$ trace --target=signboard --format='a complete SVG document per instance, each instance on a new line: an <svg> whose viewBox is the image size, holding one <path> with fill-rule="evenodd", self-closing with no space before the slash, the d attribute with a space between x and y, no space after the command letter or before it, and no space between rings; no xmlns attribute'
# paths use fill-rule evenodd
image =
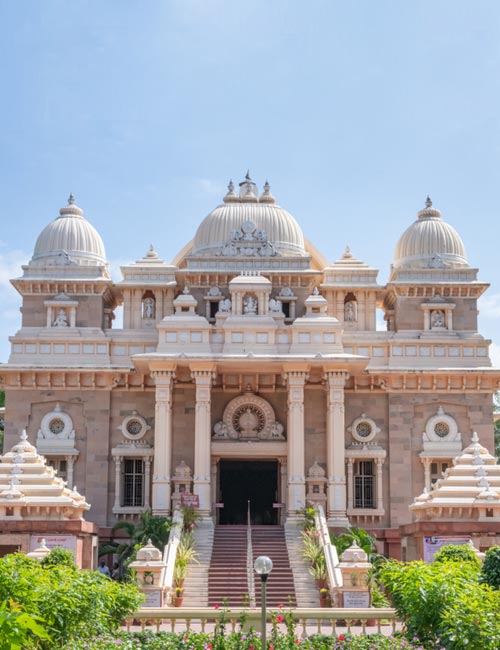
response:
<svg viewBox="0 0 500 650"><path fill-rule="evenodd" d="M162 595L161 590L149 590L143 592L146 599L142 606L148 608L157 608L162 607Z"/></svg>
<svg viewBox="0 0 500 650"><path fill-rule="evenodd" d="M72 551L75 556L77 551L77 540L76 536L70 535L45 535L31 535L30 540L30 552L35 550L40 547L43 539L45 539L46 545L50 550L59 547Z"/></svg>
<svg viewBox="0 0 500 650"><path fill-rule="evenodd" d="M284 508L285 506L285 504L283 503L273 503L273 508Z"/></svg>
<svg viewBox="0 0 500 650"><path fill-rule="evenodd" d="M471 535L464 535L462 536L427 536L423 538L423 558L425 562L429 562L433 561L435 555L443 546L450 545L455 545L459 546L471 543Z"/></svg>
<svg viewBox="0 0 500 650"><path fill-rule="evenodd" d="M361 608L370 608L370 595L368 591L343 591L343 607L356 609Z"/></svg>
<svg viewBox="0 0 500 650"><path fill-rule="evenodd" d="M187 507L196 508L194 509L199 508L199 495L195 494L182 493L181 496L181 505Z"/></svg>

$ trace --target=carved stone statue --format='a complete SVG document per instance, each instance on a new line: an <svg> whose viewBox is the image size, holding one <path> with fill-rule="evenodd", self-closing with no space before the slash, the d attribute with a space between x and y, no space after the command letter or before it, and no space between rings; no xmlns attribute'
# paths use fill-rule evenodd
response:
<svg viewBox="0 0 500 650"><path fill-rule="evenodd" d="M225 298L219 302L219 312L226 313L230 313L232 308L232 303L230 299L229 298Z"/></svg>
<svg viewBox="0 0 500 650"><path fill-rule="evenodd" d="M68 327L69 325L66 314L65 310L61 308L58 313L53 323L54 328L55 327Z"/></svg>
<svg viewBox="0 0 500 650"><path fill-rule="evenodd" d="M155 303L154 298L148 297L143 300L143 318L150 320L154 318L155 314Z"/></svg>
<svg viewBox="0 0 500 650"><path fill-rule="evenodd" d="M353 301L349 301L345 304L344 309L344 320L347 322L355 322L356 320L356 310L355 305Z"/></svg>
<svg viewBox="0 0 500 650"><path fill-rule="evenodd" d="M250 295L245 298L244 303L244 308L243 310L245 314L253 315L257 314L257 303L254 297Z"/></svg>
<svg viewBox="0 0 500 650"><path fill-rule="evenodd" d="M269 308L270 312L277 313L282 313L282 303L281 301L277 299L271 298L269 301Z"/></svg>
<svg viewBox="0 0 500 650"><path fill-rule="evenodd" d="M432 310L430 320L431 328L443 328L445 325L445 316L443 310Z"/></svg>

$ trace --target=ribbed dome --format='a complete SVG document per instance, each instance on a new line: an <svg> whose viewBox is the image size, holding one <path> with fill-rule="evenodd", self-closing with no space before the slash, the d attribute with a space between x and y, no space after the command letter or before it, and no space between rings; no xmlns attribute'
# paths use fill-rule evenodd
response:
<svg viewBox="0 0 500 650"><path fill-rule="evenodd" d="M275 254L281 255L306 256L303 233L297 222L286 210L275 204L275 198L271 195L269 185L266 181L263 193L258 197L255 184L248 175L241 184L239 197L234 191L234 185L230 181L228 194L224 197L224 204L217 207L202 221L194 237L194 246L191 254L204 256L221 255L232 256L227 251L227 242L239 243L241 249L245 241L249 241L249 248L257 241L266 241L271 244ZM238 234L241 230L241 236L238 241ZM244 251L236 255L244 255Z"/></svg>
<svg viewBox="0 0 500 650"><path fill-rule="evenodd" d="M30 262L30 266L42 266L56 264L76 264L84 266L101 266L107 264L106 256L103 242L98 232L83 216L83 210L76 205L73 197L71 194L67 206L60 210L60 216L46 226L39 236L35 245L33 256Z"/></svg>
<svg viewBox="0 0 500 650"><path fill-rule="evenodd" d="M432 207L432 201L427 197L426 207L418 213L418 218L401 236L395 250L393 267L397 269L405 268L410 269L455 267L468 267L465 248L461 238L454 228L442 220L440 211Z"/></svg>

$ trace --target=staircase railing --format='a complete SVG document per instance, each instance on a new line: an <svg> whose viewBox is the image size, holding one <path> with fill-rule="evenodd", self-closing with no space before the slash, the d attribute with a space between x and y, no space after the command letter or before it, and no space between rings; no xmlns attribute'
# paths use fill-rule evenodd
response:
<svg viewBox="0 0 500 650"><path fill-rule="evenodd" d="M336 548L331 542L326 519L322 505L315 505L315 526L319 536L320 544L322 545L327 569L329 586L333 589L342 587L343 583L342 573L339 568L339 560Z"/></svg>
<svg viewBox="0 0 500 650"><path fill-rule="evenodd" d="M248 585L249 607L255 607L255 582L253 566L253 551L252 542L251 519L250 500L248 500L247 505L247 581Z"/></svg>
<svg viewBox="0 0 500 650"><path fill-rule="evenodd" d="M171 590L173 585L174 573L177 551L180 541L183 525L183 516L182 511L176 510L173 515L171 528L168 542L164 549L163 560L166 566L163 572L163 576L160 576L160 583L163 588L167 590Z"/></svg>

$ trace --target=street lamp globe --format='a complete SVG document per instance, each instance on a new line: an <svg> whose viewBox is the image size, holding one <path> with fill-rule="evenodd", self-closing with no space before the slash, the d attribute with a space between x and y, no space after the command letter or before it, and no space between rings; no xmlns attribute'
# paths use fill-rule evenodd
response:
<svg viewBox="0 0 500 650"><path fill-rule="evenodd" d="M256 558L254 564L254 568L255 572L261 576L266 576L272 571L273 565L272 561L269 557L265 556L260 556Z"/></svg>

